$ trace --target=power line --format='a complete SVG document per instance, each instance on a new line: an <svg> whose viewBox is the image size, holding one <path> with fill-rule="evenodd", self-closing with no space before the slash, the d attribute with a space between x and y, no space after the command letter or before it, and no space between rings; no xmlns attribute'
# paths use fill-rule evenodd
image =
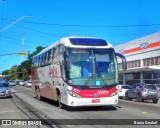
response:
<svg viewBox="0 0 160 128"><path fill-rule="evenodd" d="M15 38L2 35L0 35L2 37L15 40L20 41L22 40ZM24 41L26 42L34 44L38 44L40 43L36 43L31 41ZM45 43L45 45L46 45L46 44ZM26 46L26 45L25 44L25 46Z"/></svg>
<svg viewBox="0 0 160 128"><path fill-rule="evenodd" d="M40 31L35 29L33 29L19 25L15 25L15 26L27 29L31 31L36 32L50 36L58 37L62 38L60 37L64 37L65 36L54 34L49 33ZM119 34L110 34L106 36L125 36L128 35L126 36L131 35L138 35L152 33L156 31L151 31L153 32L141 33L133 33ZM106 34L105 33L105 35L106 35Z"/></svg>
<svg viewBox="0 0 160 128"><path fill-rule="evenodd" d="M36 32L47 35L57 37L64 37L64 36L53 34L45 32L44 32L37 30L26 27L19 25L16 24L15 26L22 28L24 28L34 32ZM9 23L8 20L7 23Z"/></svg>
<svg viewBox="0 0 160 128"><path fill-rule="evenodd" d="M20 22L34 24L47 25L54 26L69 27L82 27L97 28L119 28L134 27L141 27L156 26L160 26L160 24L145 24L133 25L135 24L131 25L86 25L72 24L66 24L52 23L37 22L22 21ZM2 20L9 21L13 21L15 20L9 19L4 19Z"/></svg>
<svg viewBox="0 0 160 128"><path fill-rule="evenodd" d="M34 32L37 32L42 34L49 35L49 36L60 37L61 38L61 37L65 37L61 35L57 35L57 34L51 34L52 33L42 32L43 31L35 30L35 29L31 29L32 28L24 27L24 26L20 26L20 25L14 25L22 28L22 27L29 30ZM109 34L108 36L126 36L127 35L128 36L128 35L140 35L144 33L130 33L128 34L128 33L127 34ZM151 26L151 25L132 25L132 26ZM27 23L35 23L35 22L27 22ZM152 24L152 25L160 25L160 24ZM22 22L25 22L25 21L22 21ZM150 33L150 32L147 32ZM8 21L7 21L8 22ZM46 24L46 23L45 24ZM96 27L97 27L97 26ZM120 26L119 26L120 27ZM122 26L121 27L122 27ZM145 33L144 34L145 34Z"/></svg>

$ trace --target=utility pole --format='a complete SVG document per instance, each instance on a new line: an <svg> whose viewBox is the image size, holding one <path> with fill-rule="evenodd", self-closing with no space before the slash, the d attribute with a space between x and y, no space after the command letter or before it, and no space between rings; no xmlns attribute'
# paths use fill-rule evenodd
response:
<svg viewBox="0 0 160 128"><path fill-rule="evenodd" d="M24 52L24 36L25 32L22 32L22 52Z"/></svg>
<svg viewBox="0 0 160 128"><path fill-rule="evenodd" d="M21 51L23 54L24 50L24 38L25 32L22 32L22 49ZM25 61L24 60L24 56L21 56L21 62Z"/></svg>

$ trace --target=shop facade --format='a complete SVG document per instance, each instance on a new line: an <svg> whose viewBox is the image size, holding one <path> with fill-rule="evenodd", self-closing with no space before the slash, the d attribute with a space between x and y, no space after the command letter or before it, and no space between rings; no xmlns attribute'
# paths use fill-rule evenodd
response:
<svg viewBox="0 0 160 128"><path fill-rule="evenodd" d="M126 43L121 44L114 47L116 52L123 54L126 58L127 62L127 68L129 68L125 71L122 70L122 65L119 59L118 58L119 76L119 84L126 84L130 85L136 83L144 82L147 83L160 84L160 32L156 32L158 33L151 34L144 37L133 40Z"/></svg>

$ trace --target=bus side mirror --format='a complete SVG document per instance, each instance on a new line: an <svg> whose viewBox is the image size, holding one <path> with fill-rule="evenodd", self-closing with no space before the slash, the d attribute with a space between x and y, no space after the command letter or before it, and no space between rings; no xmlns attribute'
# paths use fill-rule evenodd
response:
<svg viewBox="0 0 160 128"><path fill-rule="evenodd" d="M123 70L127 70L127 64L125 56L121 55L123 54L117 53L116 52L116 56L117 56L122 59L122 68Z"/></svg>

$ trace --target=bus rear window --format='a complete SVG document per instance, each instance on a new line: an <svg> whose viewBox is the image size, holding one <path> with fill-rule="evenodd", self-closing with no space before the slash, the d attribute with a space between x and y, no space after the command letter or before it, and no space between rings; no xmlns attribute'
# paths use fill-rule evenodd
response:
<svg viewBox="0 0 160 128"><path fill-rule="evenodd" d="M107 46L108 44L105 40L101 39L86 38L85 38L69 38L69 39L71 43L71 44L76 45L89 46Z"/></svg>
<svg viewBox="0 0 160 128"><path fill-rule="evenodd" d="M157 90L157 89L155 85L146 85L147 90L148 89Z"/></svg>

